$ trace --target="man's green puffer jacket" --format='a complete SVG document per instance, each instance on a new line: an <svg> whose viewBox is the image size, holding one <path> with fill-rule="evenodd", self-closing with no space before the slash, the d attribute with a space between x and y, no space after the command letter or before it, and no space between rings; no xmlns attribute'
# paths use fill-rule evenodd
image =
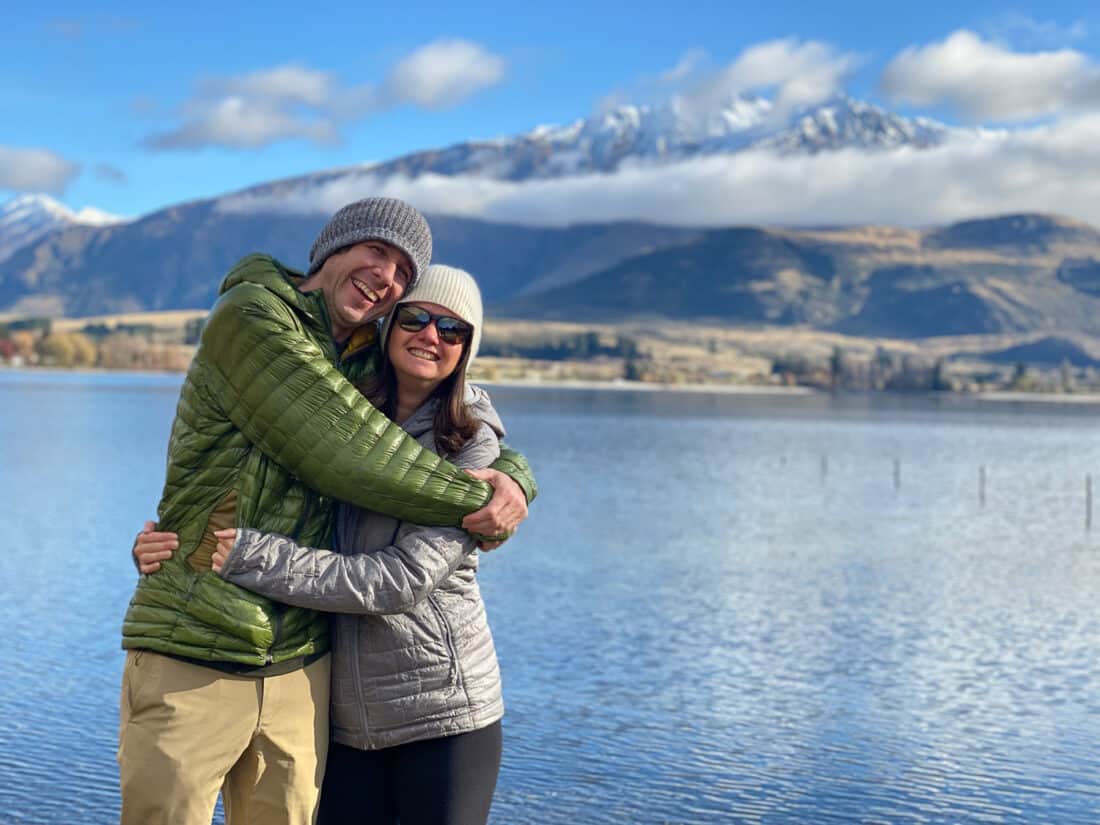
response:
<svg viewBox="0 0 1100 825"><path fill-rule="evenodd" d="M232 585L210 570L216 528L244 526L286 535L307 546L329 546L331 502L334 497L411 522L454 526L491 498L491 488L425 450L367 402L352 384L375 369L379 358L372 325L353 338L342 356L337 356L321 291L298 292L301 275L267 256L253 254L237 264L224 281L183 386L169 444L166 482L158 510L158 529L179 533L179 548L157 573L141 577L123 623L123 648L141 648L208 661L260 666L328 650L327 620L322 613L281 605ZM510 474L533 499L534 483L523 457L509 450L494 467Z"/></svg>

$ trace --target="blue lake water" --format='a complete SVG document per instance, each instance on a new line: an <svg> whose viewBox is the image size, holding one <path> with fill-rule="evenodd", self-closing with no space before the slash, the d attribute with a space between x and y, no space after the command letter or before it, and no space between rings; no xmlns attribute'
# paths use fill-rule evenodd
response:
<svg viewBox="0 0 1100 825"><path fill-rule="evenodd" d="M491 390L512 436L536 469L542 492L517 538L485 558L480 577L502 664L506 705L504 758L492 823L1096 823L1100 817L1100 508L1092 532L1085 530L1085 477L1095 473L1100 498L1100 408L1079 406L989 403L957 398L787 397L500 388ZM7 643L0 670L0 823L108 823L117 819L116 732L120 670L119 625L136 576L128 555L132 536L154 509L162 481L166 440L180 380L178 376L0 372L0 623Z"/></svg>

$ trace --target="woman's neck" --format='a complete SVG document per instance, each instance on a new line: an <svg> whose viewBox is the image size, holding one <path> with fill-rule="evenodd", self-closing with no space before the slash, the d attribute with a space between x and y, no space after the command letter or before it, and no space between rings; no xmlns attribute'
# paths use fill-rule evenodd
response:
<svg viewBox="0 0 1100 825"><path fill-rule="evenodd" d="M422 381L398 374L396 384L395 420L399 423L403 423L421 406L425 403L442 381Z"/></svg>

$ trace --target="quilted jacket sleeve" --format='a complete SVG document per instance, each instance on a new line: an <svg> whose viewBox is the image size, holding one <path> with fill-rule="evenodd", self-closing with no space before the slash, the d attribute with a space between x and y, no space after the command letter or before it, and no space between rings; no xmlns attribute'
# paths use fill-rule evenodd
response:
<svg viewBox="0 0 1100 825"><path fill-rule="evenodd" d="M332 612L360 614L404 613L426 598L457 569L467 554L476 551L476 540L460 528L429 527L405 523L400 528L393 545L374 551L345 555L332 551L300 546L285 536L263 533L250 529L238 529L237 540L220 573L222 577L239 586L282 603Z"/></svg>
<svg viewBox="0 0 1100 825"><path fill-rule="evenodd" d="M219 575L246 589L287 604L342 613L373 614L405 612L429 596L476 548L476 540L461 529L425 526L403 522L398 529L392 544L383 548L355 547L351 555L325 550L302 547L287 537L239 528L236 541ZM484 467L499 454L496 435L484 424L454 460L461 467Z"/></svg>
<svg viewBox="0 0 1100 825"><path fill-rule="evenodd" d="M464 515L486 504L492 489L424 448L366 401L344 377L285 304L261 286L243 283L226 293L214 308L204 329L201 345L208 395L240 431L268 455L320 493L398 518L423 524L458 526Z"/></svg>
<svg viewBox="0 0 1100 825"><path fill-rule="evenodd" d="M523 491L528 503L533 502L539 491L532 471L524 455L502 444L500 457L490 465L494 469L501 471L515 480Z"/></svg>

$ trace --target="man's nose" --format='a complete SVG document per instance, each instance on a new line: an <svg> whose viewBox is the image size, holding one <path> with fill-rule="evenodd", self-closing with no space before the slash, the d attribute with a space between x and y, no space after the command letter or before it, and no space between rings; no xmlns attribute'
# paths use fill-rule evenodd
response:
<svg viewBox="0 0 1100 825"><path fill-rule="evenodd" d="M391 261L388 260L378 261L373 269L382 287L387 288L394 282L396 271L396 265Z"/></svg>

